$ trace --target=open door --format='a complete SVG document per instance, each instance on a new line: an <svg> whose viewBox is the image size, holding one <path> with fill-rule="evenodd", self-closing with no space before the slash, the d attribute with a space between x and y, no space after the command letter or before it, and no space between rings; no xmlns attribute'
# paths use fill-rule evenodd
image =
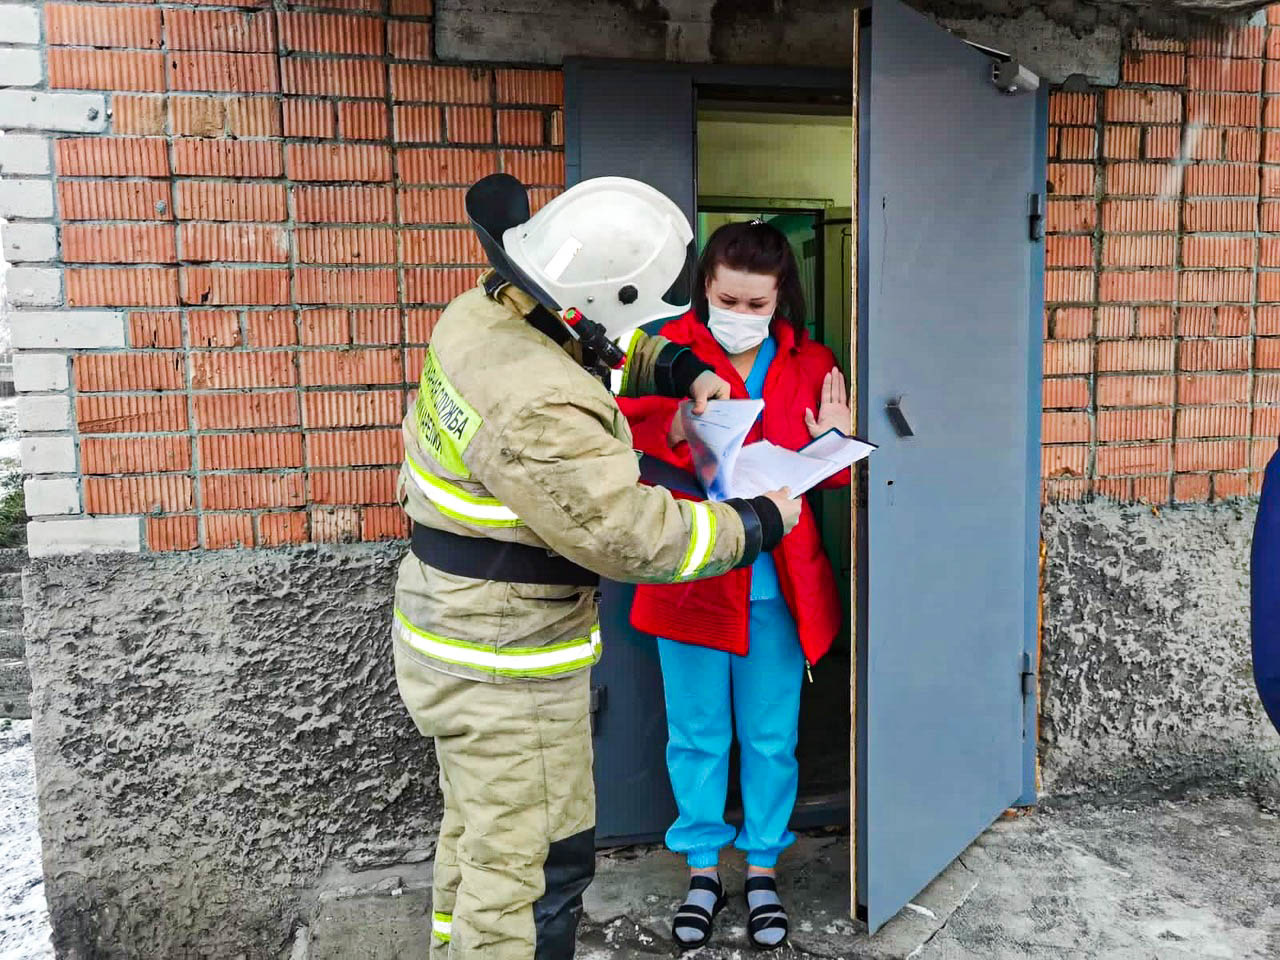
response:
<svg viewBox="0 0 1280 960"><path fill-rule="evenodd" d="M866 491L863 635L857 667L857 900L871 931L884 924L1024 792L1024 702L1035 595L1034 560L1038 534L1038 469L1028 454L1038 440L1039 291L1035 287L1039 249L1028 218L1043 179L1037 149L1037 94L1005 95L991 83L991 60L896 0L876 0L859 49L859 424L880 448L869 461Z"/></svg>

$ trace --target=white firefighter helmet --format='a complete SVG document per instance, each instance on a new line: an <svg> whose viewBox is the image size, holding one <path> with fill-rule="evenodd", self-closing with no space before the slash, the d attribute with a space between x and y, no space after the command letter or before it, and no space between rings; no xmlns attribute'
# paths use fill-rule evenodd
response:
<svg viewBox="0 0 1280 960"><path fill-rule="evenodd" d="M610 338L619 339L644 323L681 314L689 307L688 270L693 232L683 211L663 193L640 181L619 177L601 177L580 182L555 198L525 222L510 227L502 233L502 245L511 262L554 301L552 305L562 310L574 307L605 328Z"/></svg>

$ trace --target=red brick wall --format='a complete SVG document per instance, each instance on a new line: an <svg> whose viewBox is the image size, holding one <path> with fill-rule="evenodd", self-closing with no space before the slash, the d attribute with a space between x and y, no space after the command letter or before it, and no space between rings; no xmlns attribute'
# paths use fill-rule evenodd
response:
<svg viewBox="0 0 1280 960"><path fill-rule="evenodd" d="M1257 491L1261 472L1280 435L1280 12L1270 10L1269 23L1182 43L1138 40L1124 62L1118 90L1053 94L1051 108L1046 296L1043 472L1046 498L1074 499L1090 494L1156 503L1231 498Z"/></svg>
<svg viewBox="0 0 1280 960"><path fill-rule="evenodd" d="M59 138L53 152L67 305L128 307L128 349L75 356L71 382L86 514L146 515L146 547L157 550L384 539L407 532L393 492L401 450L397 427L439 308L473 281L484 257L462 218L463 187L485 173L506 170L537 186L536 203L563 185L562 81L559 72L436 65L430 56L431 0L316 0L326 10L280 11L231 0L213 9L196 4L45 4L48 88L111 91L108 135Z"/></svg>

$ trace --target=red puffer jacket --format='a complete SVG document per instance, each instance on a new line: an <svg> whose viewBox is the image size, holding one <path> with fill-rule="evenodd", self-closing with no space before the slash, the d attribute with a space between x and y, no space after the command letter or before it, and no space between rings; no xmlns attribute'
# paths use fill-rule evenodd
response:
<svg viewBox="0 0 1280 960"><path fill-rule="evenodd" d="M631 617L632 624L643 632L742 655L747 654L751 568L743 568L715 578L681 584L637 586ZM771 329L778 351L769 368L763 388L764 412L748 437L747 443L765 439L795 451L811 441L803 416L806 408L818 413L820 392L825 375L836 365L833 353L801 332L798 338L791 324L775 319ZM795 619L806 658L812 665L827 653L841 625L842 608L830 562L825 554L812 509L805 501L798 524L772 553L783 595ZM688 471L693 469L687 443L672 451L666 439L679 402L673 399L650 397L617 400L632 427L636 448ZM730 384L733 398L748 399L745 384L716 340L692 311L668 323L660 333L675 342L686 344ZM825 490L847 486L851 476L847 469L823 482Z"/></svg>

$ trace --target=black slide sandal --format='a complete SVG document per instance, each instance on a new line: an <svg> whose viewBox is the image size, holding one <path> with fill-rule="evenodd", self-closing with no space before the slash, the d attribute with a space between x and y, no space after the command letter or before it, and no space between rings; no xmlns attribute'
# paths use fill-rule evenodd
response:
<svg viewBox="0 0 1280 960"><path fill-rule="evenodd" d="M718 877L698 874L690 878L689 891L705 891L715 895L715 903L713 909L709 911L700 905L686 901L678 910L672 924L672 939L682 952L696 949L708 943L711 938L714 920L727 904L727 898ZM677 930L698 932L700 936L694 940L685 939L676 934Z"/></svg>
<svg viewBox="0 0 1280 960"><path fill-rule="evenodd" d="M776 880L773 876L758 874L749 877L746 882L744 893L748 908L748 930L749 938L754 948L761 951L773 951L788 941L789 923L785 910L777 896ZM774 902L761 904L753 908L750 904L750 894L755 891L767 892L773 894ZM781 930L783 935L775 942L763 941L757 938L763 933L770 930Z"/></svg>

